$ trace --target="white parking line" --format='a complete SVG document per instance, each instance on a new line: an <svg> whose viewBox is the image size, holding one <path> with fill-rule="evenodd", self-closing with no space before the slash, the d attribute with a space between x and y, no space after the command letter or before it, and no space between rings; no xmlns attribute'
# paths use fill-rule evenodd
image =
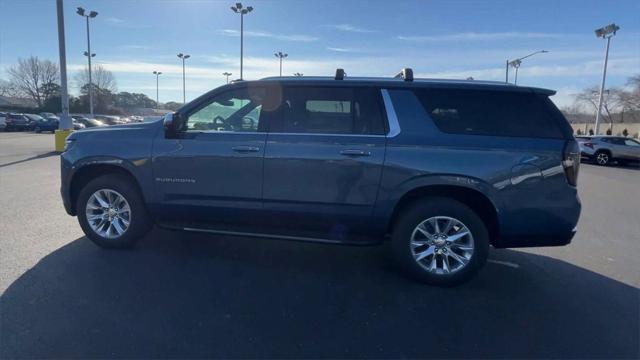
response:
<svg viewBox="0 0 640 360"><path fill-rule="evenodd" d="M490 259L487 261L489 262L502 265L507 266L514 268L518 268L521 266L515 263L504 261L502 261Z"/></svg>

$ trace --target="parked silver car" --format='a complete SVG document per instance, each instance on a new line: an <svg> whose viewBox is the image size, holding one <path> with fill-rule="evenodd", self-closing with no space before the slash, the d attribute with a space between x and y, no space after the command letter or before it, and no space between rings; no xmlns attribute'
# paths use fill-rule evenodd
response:
<svg viewBox="0 0 640 360"><path fill-rule="evenodd" d="M640 142L634 139L617 136L581 136L576 138L580 147L582 157L591 160L600 165L606 165L612 161L616 161L620 163L636 162L640 162Z"/></svg>

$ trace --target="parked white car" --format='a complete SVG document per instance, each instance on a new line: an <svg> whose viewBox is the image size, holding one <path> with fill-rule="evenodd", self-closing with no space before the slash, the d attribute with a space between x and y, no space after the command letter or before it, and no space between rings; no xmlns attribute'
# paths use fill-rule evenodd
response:
<svg viewBox="0 0 640 360"><path fill-rule="evenodd" d="M580 146L581 156L593 161L599 165L606 165L615 160L619 163L640 162L640 142L634 139L617 136L580 136L575 138Z"/></svg>

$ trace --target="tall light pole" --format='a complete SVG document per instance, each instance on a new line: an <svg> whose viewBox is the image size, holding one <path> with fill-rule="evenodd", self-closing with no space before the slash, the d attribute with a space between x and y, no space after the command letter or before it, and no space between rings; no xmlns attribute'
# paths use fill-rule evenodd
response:
<svg viewBox="0 0 640 360"><path fill-rule="evenodd" d="M241 27L240 36L241 40L240 45L240 80L243 80L243 17L250 12L253 11L253 7L249 6L243 9L243 6L239 1L235 5L231 7L231 10L235 12L240 14L241 22Z"/></svg>
<svg viewBox="0 0 640 360"><path fill-rule="evenodd" d="M96 55L91 53L91 49L90 44L90 37L89 18L94 18L99 14L95 11L91 11L87 14L84 8L78 6L76 13L86 19L87 46L87 50L85 53L88 59L89 83L89 107L91 118L94 114L93 107L93 92L92 77L91 58ZM91 56L88 54L93 54Z"/></svg>
<svg viewBox="0 0 640 360"><path fill-rule="evenodd" d="M611 37L613 37L620 28L620 27L613 23L604 27L595 30L595 35L599 38L607 39L603 70L603 74L601 84L598 105L595 123L595 135L598 135L599 131L599 124L601 113L605 83L608 59Z"/></svg>
<svg viewBox="0 0 640 360"><path fill-rule="evenodd" d="M284 53L283 54L280 50L279 52L273 54L277 58L279 58L279 76L282 77L282 63L284 58L288 57L288 54Z"/></svg>
<svg viewBox="0 0 640 360"><path fill-rule="evenodd" d="M223 72L222 75L225 76L226 76L226 82L228 85L229 81L229 76L230 76L233 74L229 72Z"/></svg>
<svg viewBox="0 0 640 360"><path fill-rule="evenodd" d="M515 68L515 79L514 84L518 85L517 84L517 79L519 67L521 66L523 60L534 55L541 53L547 53L550 51L544 50L539 50L520 58L511 61L507 60L506 65L506 75L505 79L508 84L509 69L509 65L510 66Z"/></svg>
<svg viewBox="0 0 640 360"><path fill-rule="evenodd" d="M185 60L191 57L189 56L191 55L180 53L176 55L182 59L183 71L183 104L186 103L186 95L185 76Z"/></svg>
<svg viewBox="0 0 640 360"><path fill-rule="evenodd" d="M63 0L56 0L57 10L57 15L58 33L59 47L60 69L61 91L61 108L62 112L59 124L59 130L69 130L73 128L72 122L69 116L69 107L67 83L66 54L65 34L64 25L64 21Z"/></svg>
<svg viewBox="0 0 640 360"><path fill-rule="evenodd" d="M159 76L163 73L158 71L153 71L153 74L156 75L156 109L159 109Z"/></svg>

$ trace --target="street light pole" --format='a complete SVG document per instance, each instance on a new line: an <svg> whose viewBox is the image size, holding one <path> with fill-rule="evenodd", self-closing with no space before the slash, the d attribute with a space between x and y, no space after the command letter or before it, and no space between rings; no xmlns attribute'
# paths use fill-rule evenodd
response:
<svg viewBox="0 0 640 360"><path fill-rule="evenodd" d="M64 29L64 21L63 0L56 0L57 9L58 31L59 46L60 68L61 92L61 108L62 112L59 124L59 130L69 130L73 128L72 122L69 116L69 106L68 95L67 80L66 57L65 32Z"/></svg>
<svg viewBox="0 0 640 360"><path fill-rule="evenodd" d="M230 76L233 74L229 72L223 72L222 75L225 76L226 76L226 82L228 85L229 81L229 76Z"/></svg>
<svg viewBox="0 0 640 360"><path fill-rule="evenodd" d="M89 105L90 115L92 118L94 114L93 105L93 92L92 77L91 58L96 54L92 54L90 44L90 35L89 18L94 18L99 14L95 11L90 11L88 15L83 7L78 7L76 13L81 16L83 16L86 20L87 46L87 52L89 77Z"/></svg>
<svg viewBox="0 0 640 360"><path fill-rule="evenodd" d="M158 71L153 71L153 75L154 73L156 76L156 109L159 109L159 76L163 73Z"/></svg>
<svg viewBox="0 0 640 360"><path fill-rule="evenodd" d="M598 105L595 123L595 135L598 135L599 131L599 125L603 100L604 90L605 84L609 50L610 46L611 37L613 37L620 28L620 27L613 23L602 28L595 30L596 36L607 40L606 47L604 63L603 68L603 72L601 84Z"/></svg>
<svg viewBox="0 0 640 360"><path fill-rule="evenodd" d="M240 49L240 80L243 80L243 17L254 9L251 5L245 8L244 9L242 3L238 2L235 5L231 7L231 10L235 12L240 14L241 22L241 27L240 36L241 40Z"/></svg>
<svg viewBox="0 0 640 360"><path fill-rule="evenodd" d="M505 83L508 83L509 81L509 60L506 60Z"/></svg>
<svg viewBox="0 0 640 360"><path fill-rule="evenodd" d="M517 85L517 80L518 70L521 65L523 60L534 55L541 53L547 53L550 51L544 50L540 50L529 54L525 56L511 61L507 60L506 71L506 81L508 84L508 80L509 66L511 66L515 68L515 77L514 84Z"/></svg>
<svg viewBox="0 0 640 360"><path fill-rule="evenodd" d="M176 55L182 59L183 71L183 104L186 103L186 96L185 69L185 60L191 57L189 56L191 55L180 53Z"/></svg>
<svg viewBox="0 0 640 360"><path fill-rule="evenodd" d="M274 53L275 57L279 58L279 76L282 77L282 63L284 58L288 57L288 54L284 53L283 53L280 51L276 53Z"/></svg>

